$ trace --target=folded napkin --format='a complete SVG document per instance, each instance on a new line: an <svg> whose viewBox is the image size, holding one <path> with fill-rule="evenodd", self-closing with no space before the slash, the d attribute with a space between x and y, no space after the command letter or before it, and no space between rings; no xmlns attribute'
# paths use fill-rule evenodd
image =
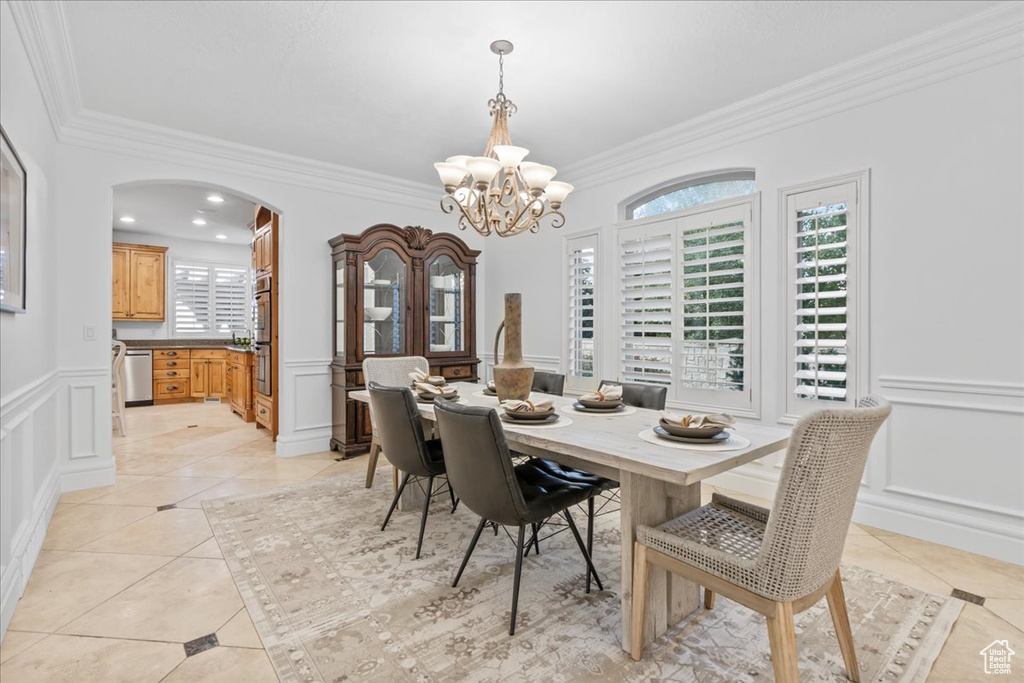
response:
<svg viewBox="0 0 1024 683"><path fill-rule="evenodd" d="M488 390L496 393L496 386L494 380L489 380L486 385L486 387Z"/></svg>
<svg viewBox="0 0 1024 683"><path fill-rule="evenodd" d="M422 370L417 369L407 375L414 383L429 382L444 379L440 376L433 376Z"/></svg>
<svg viewBox="0 0 1024 683"><path fill-rule="evenodd" d="M419 393L424 394L434 394L440 396L449 396L457 393L457 389L455 387L447 386L437 386L424 382L416 382L415 385Z"/></svg>
<svg viewBox="0 0 1024 683"><path fill-rule="evenodd" d="M691 428L719 426L724 428L734 426L736 421L730 414L687 415L679 414L668 411L661 411L661 418L669 423Z"/></svg>
<svg viewBox="0 0 1024 683"><path fill-rule="evenodd" d="M622 387L619 385L603 385L595 392L584 394L578 398L589 401L618 401L622 399Z"/></svg>
<svg viewBox="0 0 1024 683"><path fill-rule="evenodd" d="M507 400L500 403L506 412L546 412L553 409L553 401L549 399L535 401L527 400L522 401L516 400Z"/></svg>

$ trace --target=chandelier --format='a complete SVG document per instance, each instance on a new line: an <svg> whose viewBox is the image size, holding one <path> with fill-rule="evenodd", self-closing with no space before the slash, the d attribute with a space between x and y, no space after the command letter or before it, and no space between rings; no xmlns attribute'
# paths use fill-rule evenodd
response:
<svg viewBox="0 0 1024 683"><path fill-rule="evenodd" d="M552 228L560 228L566 221L559 208L573 188L571 184L552 180L557 171L553 167L523 160L530 151L511 144L508 120L518 109L503 93L503 57L513 51L513 44L505 39L491 43L490 50L499 56L499 88L497 96L488 102L493 124L483 156L457 155L435 164L446 193L440 202L443 213L460 212L458 227L464 230L470 226L484 236L494 233L502 237L509 237L525 231L538 232L543 221L549 221Z"/></svg>

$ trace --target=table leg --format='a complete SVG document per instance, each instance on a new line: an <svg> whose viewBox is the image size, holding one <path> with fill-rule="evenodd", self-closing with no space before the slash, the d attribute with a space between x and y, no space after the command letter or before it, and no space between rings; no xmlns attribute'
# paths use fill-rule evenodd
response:
<svg viewBox="0 0 1024 683"><path fill-rule="evenodd" d="M621 505L620 519L621 529L621 628L623 649L629 652L631 627L633 550L638 525L655 526L700 506L700 483L682 486L623 471L619 476ZM649 643L699 607L699 585L652 566L650 577L647 614L644 629L644 644Z"/></svg>

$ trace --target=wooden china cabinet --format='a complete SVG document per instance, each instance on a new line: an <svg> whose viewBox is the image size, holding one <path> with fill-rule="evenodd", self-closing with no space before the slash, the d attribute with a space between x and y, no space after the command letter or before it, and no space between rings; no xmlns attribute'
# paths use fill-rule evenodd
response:
<svg viewBox="0 0 1024 683"><path fill-rule="evenodd" d="M330 240L334 263L332 288L334 293L334 355L332 366L333 429L331 446L347 458L369 447L371 428L367 406L349 398L349 392L363 389L362 362L367 356L425 356L432 372L459 381L478 381L475 314L476 258L480 252L469 248L459 237L449 233L436 233L419 226L400 227L389 224L377 224L356 235L342 234Z"/></svg>

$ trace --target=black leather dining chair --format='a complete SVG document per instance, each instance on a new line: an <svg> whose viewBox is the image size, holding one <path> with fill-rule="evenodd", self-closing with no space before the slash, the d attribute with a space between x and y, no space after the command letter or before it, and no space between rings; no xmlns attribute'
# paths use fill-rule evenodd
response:
<svg viewBox="0 0 1024 683"><path fill-rule="evenodd" d="M565 375L561 374L542 371L535 371L532 386L532 391L537 392L560 396L564 394Z"/></svg>
<svg viewBox="0 0 1024 683"><path fill-rule="evenodd" d="M517 465L513 464L502 426L496 411L492 408L464 406L454 402L435 401L435 414L446 456L449 481L466 507L480 516L480 520L452 585L457 586L485 526L490 523L518 528L514 580L509 634L514 636L524 550L534 539L527 540L525 534L527 526L538 525L557 515L564 517L586 562L588 579L592 574L600 589L604 589L568 508L585 500L593 494L592 487L584 483L571 483L548 474L530 461Z"/></svg>
<svg viewBox="0 0 1024 683"><path fill-rule="evenodd" d="M618 500L616 488L619 489L619 482L581 470L565 466L549 459L536 459L536 466L552 476L571 482L584 482L593 487L593 493L587 500L588 527L587 532L587 552L593 554L594 521L596 514L595 499L605 491L611 491L610 502L615 504ZM602 380L599 386L612 385L623 386L623 401L626 405L662 411L666 406L667 387L606 380ZM590 588L590 576L587 575L587 593ZM607 506L609 501L606 500L602 506L602 510ZM612 507L609 512L617 508Z"/></svg>
<svg viewBox="0 0 1024 683"><path fill-rule="evenodd" d="M379 433L381 448L386 458L404 474L381 528L385 529L409 481L426 479L425 494L416 552L416 560L420 557L426 522L432 497L444 492L435 493L433 485L435 477L446 475L446 470L441 439L425 439L422 423L413 393L408 387L387 387L371 382L369 386L370 401ZM454 513L457 503L449 481L448 489Z"/></svg>
<svg viewBox="0 0 1024 683"><path fill-rule="evenodd" d="M601 380L599 387L605 385L622 386L622 398L625 405L661 411L665 409L667 394L667 387L637 383L631 383L608 380Z"/></svg>

